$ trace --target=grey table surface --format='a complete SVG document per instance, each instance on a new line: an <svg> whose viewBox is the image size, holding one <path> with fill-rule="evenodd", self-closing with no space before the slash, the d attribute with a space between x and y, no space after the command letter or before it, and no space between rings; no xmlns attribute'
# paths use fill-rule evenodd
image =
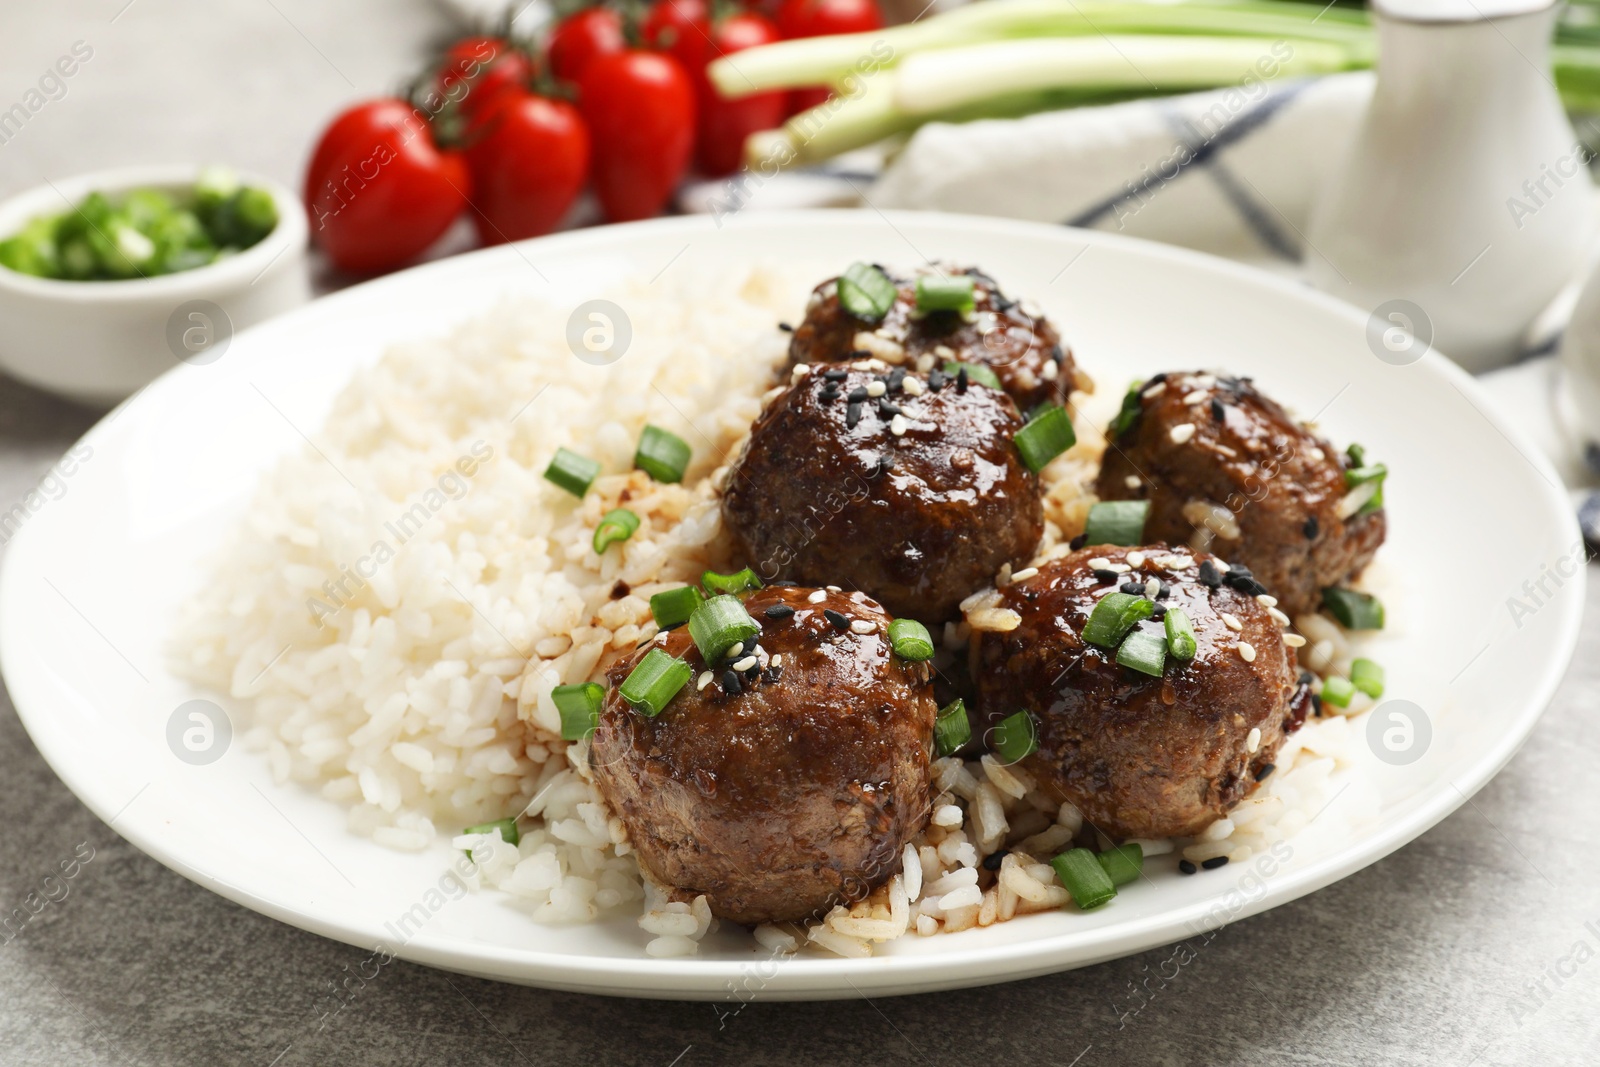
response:
<svg viewBox="0 0 1600 1067"><path fill-rule="evenodd" d="M332 1024L319 1030L320 996L365 954L249 912L174 874L130 846L80 804L44 763L0 692L0 914L21 906L61 857L86 844L95 854L61 898L0 946L0 1064L606 1064L825 1064L876 1060L922 1064L1425 1064L1600 1064L1600 835L1594 814L1600 810L1600 611L1591 610L1574 666L1532 739L1504 772L1455 814L1400 852L1329 888L1191 943L1193 961L1175 968L1171 947L1056 976L956 993L810 1005L755 1002L726 1019L710 1005L585 997L473 980L403 963L385 969ZM221 160L294 182L318 126L343 102L391 88L449 26L441 11L419 0L318 3L314 0L62 0L45 6L5 0L0 9L0 111L11 106L78 40L94 55L0 150L0 193L91 169L133 162ZM97 415L0 377L0 511L10 507Z"/></svg>

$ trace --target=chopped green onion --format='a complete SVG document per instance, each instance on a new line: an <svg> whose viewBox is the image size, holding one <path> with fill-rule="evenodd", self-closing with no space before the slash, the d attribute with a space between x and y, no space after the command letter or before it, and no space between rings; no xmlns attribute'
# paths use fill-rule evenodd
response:
<svg viewBox="0 0 1600 1067"><path fill-rule="evenodd" d="M635 666L619 688L619 695L636 710L648 717L659 715L692 675L692 669L686 661L672 656L661 648L651 648L644 658Z"/></svg>
<svg viewBox="0 0 1600 1067"><path fill-rule="evenodd" d="M1165 639L1157 634L1135 631L1128 634L1121 643L1116 658L1118 664L1155 677L1160 677L1163 672L1167 648Z"/></svg>
<svg viewBox="0 0 1600 1067"><path fill-rule="evenodd" d="M1124 397L1118 413L1111 423L1109 436L1114 439L1131 429L1137 422L1142 411L1141 391L1144 384L1142 380L1136 380L1131 385Z"/></svg>
<svg viewBox="0 0 1600 1067"><path fill-rule="evenodd" d="M949 311L964 312L972 310L975 306L974 279L968 275L941 276L933 275L922 275L916 281L916 308L921 312Z"/></svg>
<svg viewBox="0 0 1600 1067"><path fill-rule="evenodd" d="M882 320L893 306L898 296L897 288L883 271L870 264L855 262L838 278L837 287L839 301L842 307L853 316L866 321L875 322Z"/></svg>
<svg viewBox="0 0 1600 1067"><path fill-rule="evenodd" d="M520 841L520 835L515 818L508 818L464 828L463 834L489 835L498 831L502 840L510 845L517 845Z"/></svg>
<svg viewBox="0 0 1600 1067"><path fill-rule="evenodd" d="M699 589L693 586L684 586L655 594L650 598L649 607L659 630L670 630L687 622L697 608L705 601Z"/></svg>
<svg viewBox="0 0 1600 1067"><path fill-rule="evenodd" d="M1197 651L1197 643L1191 620L1183 610L1176 608L1168 608L1164 618L1164 623L1168 652L1176 658L1185 661L1193 659Z"/></svg>
<svg viewBox="0 0 1600 1067"><path fill-rule="evenodd" d="M964 363L952 360L944 362L942 370L945 375L955 379L964 370L969 381L984 385L998 391L1004 391L1000 380L989 366L979 363Z"/></svg>
<svg viewBox="0 0 1600 1067"><path fill-rule="evenodd" d="M1373 660L1365 658L1357 658L1352 663L1348 679L1354 688L1375 699L1381 698L1385 688L1386 674L1384 668Z"/></svg>
<svg viewBox="0 0 1600 1067"><path fill-rule="evenodd" d="M760 626L751 618L740 599L731 595L720 595L711 598L694 611L688 622L689 633L709 666L716 664L730 648L760 633Z"/></svg>
<svg viewBox="0 0 1600 1067"><path fill-rule="evenodd" d="M1357 443L1352 443L1347 447L1346 454L1349 461L1349 465L1353 468L1359 468L1365 466L1365 450L1363 446Z"/></svg>
<svg viewBox="0 0 1600 1067"><path fill-rule="evenodd" d="M1348 707L1356 690L1350 681L1337 675L1328 677L1324 682L1321 692L1321 698L1324 702L1340 707Z"/></svg>
<svg viewBox="0 0 1600 1067"><path fill-rule="evenodd" d="M646 425L641 434L634 459L634 467L644 471L658 482L669 484L680 482L690 460L691 448L685 440L668 431L652 425Z"/></svg>
<svg viewBox="0 0 1600 1067"><path fill-rule="evenodd" d="M1117 890L1110 876L1092 851L1086 848L1074 848L1055 857L1050 861L1059 879L1080 909L1089 910L1104 904L1116 896Z"/></svg>
<svg viewBox="0 0 1600 1067"><path fill-rule="evenodd" d="M758 575L749 567L730 574L721 574L708 570L702 574L702 584L707 592L712 595L729 594L737 595L748 591L763 588Z"/></svg>
<svg viewBox="0 0 1600 1067"><path fill-rule="evenodd" d="M994 729L993 750L1007 764L1014 764L1035 752L1039 746L1036 723L1028 711L1020 711L998 722Z"/></svg>
<svg viewBox="0 0 1600 1067"><path fill-rule="evenodd" d="M1025 464L1036 474L1052 460L1075 444L1076 439L1072 423L1064 408L1052 404L1048 409L1033 418L1013 436Z"/></svg>
<svg viewBox="0 0 1600 1067"><path fill-rule="evenodd" d="M1383 605L1376 597L1341 587L1329 587L1322 590L1322 603L1339 623L1352 630L1381 630L1385 624L1385 613Z"/></svg>
<svg viewBox="0 0 1600 1067"><path fill-rule="evenodd" d="M552 691L552 699L560 715L562 739L572 741L580 740L589 736L596 728L605 693L604 687L597 683L590 682L576 685L558 685Z"/></svg>
<svg viewBox="0 0 1600 1067"><path fill-rule="evenodd" d="M547 480L577 497L583 497L602 469L599 462L564 448L558 448L543 476Z"/></svg>
<svg viewBox="0 0 1600 1067"><path fill-rule="evenodd" d="M912 661L922 661L930 659L934 653L934 647L928 630L921 623L911 619L894 619L888 626L888 634L894 653L904 659Z"/></svg>
<svg viewBox="0 0 1600 1067"><path fill-rule="evenodd" d="M1128 843L1096 854L1097 861L1104 870L1114 886L1121 886L1135 881L1141 873L1143 857L1142 846L1136 843Z"/></svg>
<svg viewBox="0 0 1600 1067"><path fill-rule="evenodd" d="M1113 501L1096 503L1090 508L1084 529L1085 545L1102 545L1135 546L1143 543L1143 533L1151 502L1146 501Z"/></svg>
<svg viewBox="0 0 1600 1067"><path fill-rule="evenodd" d="M1128 632L1140 621L1151 616L1154 609L1153 602L1142 596L1117 592L1112 592L1103 597L1092 610L1083 628L1082 637L1086 642L1108 648L1116 648Z"/></svg>
<svg viewBox="0 0 1600 1067"><path fill-rule="evenodd" d="M1388 473L1386 465L1379 463L1368 465L1359 465L1345 471L1344 476L1346 486L1351 489L1370 483L1376 483L1376 487L1372 494L1355 514L1364 515L1377 511L1384 506L1383 493L1384 482Z"/></svg>
<svg viewBox="0 0 1600 1067"><path fill-rule="evenodd" d="M969 742L971 737L971 728L963 700L958 698L939 710L935 724L935 734L936 752L941 758L952 755Z"/></svg>
<svg viewBox="0 0 1600 1067"><path fill-rule="evenodd" d="M640 519L634 512L625 508L617 508L606 513L597 526L591 542L595 554L603 554L610 545L629 539L640 525Z"/></svg>

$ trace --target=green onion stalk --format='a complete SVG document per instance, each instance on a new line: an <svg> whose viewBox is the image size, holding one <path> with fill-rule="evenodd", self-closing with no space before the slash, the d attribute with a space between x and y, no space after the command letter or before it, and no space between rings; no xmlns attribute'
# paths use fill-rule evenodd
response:
<svg viewBox="0 0 1600 1067"><path fill-rule="evenodd" d="M1072 106L1369 68L1376 60L1376 37L1364 10L1282 0L983 0L934 17L874 32L792 40L742 51L711 63L707 73L719 93L730 98L777 89L825 84L834 87L835 97L746 142L750 165L767 168L813 163L914 130L924 123L1012 117ZM1562 23L1552 55L1556 83L1569 107L1600 109L1600 17L1592 26L1570 18Z"/></svg>

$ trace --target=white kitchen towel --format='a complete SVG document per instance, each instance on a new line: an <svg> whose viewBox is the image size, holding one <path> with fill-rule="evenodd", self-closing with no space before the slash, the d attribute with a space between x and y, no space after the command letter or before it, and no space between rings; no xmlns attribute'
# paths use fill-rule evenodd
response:
<svg viewBox="0 0 1600 1067"><path fill-rule="evenodd" d="M747 173L719 182L694 183L684 190L681 209L709 213L842 204L997 215L1113 230L1287 270L1294 267L1302 251L1306 221L1323 178L1338 164L1371 98L1373 75L1361 72L1314 79L1260 83L1207 92L1042 113L1025 118L923 126L896 152L862 151L820 166L768 177Z"/></svg>

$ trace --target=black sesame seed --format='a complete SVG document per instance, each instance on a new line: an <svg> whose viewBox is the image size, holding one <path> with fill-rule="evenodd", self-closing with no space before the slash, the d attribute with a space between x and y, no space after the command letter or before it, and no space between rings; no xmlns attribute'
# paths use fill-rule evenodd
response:
<svg viewBox="0 0 1600 1067"><path fill-rule="evenodd" d="M1087 534L1080 534L1069 541L1069 548L1074 551L1083 548L1087 541Z"/></svg>
<svg viewBox="0 0 1600 1067"><path fill-rule="evenodd" d="M865 386L857 386L851 390L847 397L848 402L853 403L861 403L868 399L868 392Z"/></svg>
<svg viewBox="0 0 1600 1067"><path fill-rule="evenodd" d="M1006 849L1001 849L992 853L985 857L982 863L984 869L992 872L1000 869L1004 858L1008 855L1010 850Z"/></svg>
<svg viewBox="0 0 1600 1067"><path fill-rule="evenodd" d="M1119 576L1117 572L1104 569L1096 569L1092 571L1095 578L1102 584L1116 581Z"/></svg>
<svg viewBox="0 0 1600 1067"><path fill-rule="evenodd" d="M1189 875L1195 874L1198 871L1196 865L1187 859L1184 859L1179 861L1179 869L1182 874Z"/></svg>
<svg viewBox="0 0 1600 1067"><path fill-rule="evenodd" d="M823 372L823 376L827 381L836 382L846 380L849 372L846 368L834 367Z"/></svg>
<svg viewBox="0 0 1600 1067"><path fill-rule="evenodd" d="M929 372L928 379L928 386L931 391L936 392L940 391L946 383L946 377L942 370L938 368L934 368Z"/></svg>
<svg viewBox="0 0 1600 1067"><path fill-rule="evenodd" d="M884 474L889 472L893 467L895 463L895 456L890 452L884 452L878 457L879 474Z"/></svg>
<svg viewBox="0 0 1600 1067"><path fill-rule="evenodd" d="M886 385L889 392L900 390L908 372L903 368L897 368L890 372L886 380Z"/></svg>
<svg viewBox="0 0 1600 1067"><path fill-rule="evenodd" d="M780 321L777 325L780 331L792 333L794 328L790 323Z"/></svg>
<svg viewBox="0 0 1600 1067"><path fill-rule="evenodd" d="M1312 693L1311 697L1312 711L1313 717L1321 717L1323 713L1323 705L1319 694Z"/></svg>
<svg viewBox="0 0 1600 1067"><path fill-rule="evenodd" d="M1052 345L1051 357L1055 363L1059 365L1064 363L1065 357L1065 353L1063 347L1059 343Z"/></svg>
<svg viewBox="0 0 1600 1067"><path fill-rule="evenodd" d="M824 618L836 629L841 631L848 630L850 626L850 620L845 616L839 612L833 609L824 609Z"/></svg>
<svg viewBox="0 0 1600 1067"><path fill-rule="evenodd" d="M1159 587L1156 599L1161 600L1167 599L1170 595L1171 591L1171 586L1163 581L1159 581Z"/></svg>
<svg viewBox="0 0 1600 1067"><path fill-rule="evenodd" d="M1302 530L1305 537L1309 540L1315 540L1318 536L1320 532L1320 526L1315 516L1309 516L1303 525Z"/></svg>
<svg viewBox="0 0 1600 1067"><path fill-rule="evenodd" d="M858 360L870 358L872 354L870 351L863 349L852 350L847 357L852 360Z"/></svg>
<svg viewBox="0 0 1600 1067"><path fill-rule="evenodd" d="M761 672L760 679L764 682L770 684L775 683L780 679L781 673L781 668L773 667L769 667Z"/></svg>
<svg viewBox="0 0 1600 1067"><path fill-rule="evenodd" d="M770 606L765 610L764 614L767 618L778 619L782 619L790 617L795 614L795 609L789 605L783 604L775 604Z"/></svg>
<svg viewBox="0 0 1600 1067"><path fill-rule="evenodd" d="M1269 776L1275 769L1275 764L1271 763L1263 764L1254 774L1255 781L1260 782Z"/></svg>
<svg viewBox="0 0 1600 1067"><path fill-rule="evenodd" d="M1198 578L1201 583L1209 588L1215 589L1221 585L1222 577L1214 562L1210 560L1204 560L1199 567Z"/></svg>
<svg viewBox="0 0 1600 1067"><path fill-rule="evenodd" d="M742 680L736 671L729 669L722 674L721 685L724 691L730 695L740 695L744 688Z"/></svg>
<svg viewBox="0 0 1600 1067"><path fill-rule="evenodd" d="M1202 862L1200 865L1204 870L1213 870L1226 866L1230 859L1225 855L1210 858Z"/></svg>
<svg viewBox="0 0 1600 1067"><path fill-rule="evenodd" d="M1145 587L1144 583L1140 581L1135 580L1122 583L1119 587L1119 591L1125 594L1142 595Z"/></svg>
<svg viewBox="0 0 1600 1067"><path fill-rule="evenodd" d="M1168 608L1164 605L1158 603L1153 605L1151 618L1157 621L1163 620Z"/></svg>
<svg viewBox="0 0 1600 1067"><path fill-rule="evenodd" d="M1210 402L1210 409L1213 420L1220 423L1225 420L1225 408L1220 398L1213 397Z"/></svg>
<svg viewBox="0 0 1600 1067"><path fill-rule="evenodd" d="M890 419L896 415L902 414L901 408L887 400L887 397L880 397L878 404L878 412L880 416L885 419Z"/></svg>
<svg viewBox="0 0 1600 1067"><path fill-rule="evenodd" d="M959 370L956 379L956 385L958 393L963 394L967 392L969 381L967 370L963 365Z"/></svg>
<svg viewBox="0 0 1600 1067"><path fill-rule="evenodd" d="M848 429L854 429L860 421L862 408L861 403L852 401L847 406L846 425Z"/></svg>
<svg viewBox="0 0 1600 1067"><path fill-rule="evenodd" d="M837 399L840 394L839 390L833 384L829 383L819 392L819 400L823 402L831 402Z"/></svg>

